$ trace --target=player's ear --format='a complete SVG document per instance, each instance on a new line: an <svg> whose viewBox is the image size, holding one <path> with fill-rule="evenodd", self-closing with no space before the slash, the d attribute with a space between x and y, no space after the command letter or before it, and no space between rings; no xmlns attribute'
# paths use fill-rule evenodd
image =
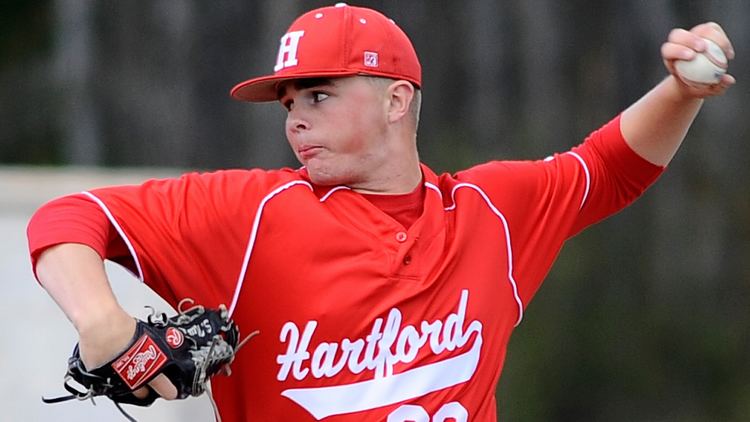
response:
<svg viewBox="0 0 750 422"><path fill-rule="evenodd" d="M388 100L388 119L389 123L394 123L402 119L409 114L410 106L415 94L415 88L410 82L403 80L396 80L388 86L386 93Z"/></svg>

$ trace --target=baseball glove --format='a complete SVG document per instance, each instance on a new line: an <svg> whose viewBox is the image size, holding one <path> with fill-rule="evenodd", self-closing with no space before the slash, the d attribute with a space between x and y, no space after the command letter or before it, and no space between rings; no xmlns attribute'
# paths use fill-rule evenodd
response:
<svg viewBox="0 0 750 422"><path fill-rule="evenodd" d="M227 309L223 305L216 309L206 309L202 306L194 306L182 311L182 305L191 299L181 301L176 316L168 317L163 313L158 314L152 310L146 321L138 320L134 336L124 352L109 362L95 369L87 369L81 360L77 343L69 360L64 386L70 395L53 398L41 398L46 403L54 403L75 399L83 400L103 395L111 399L127 419L134 421L121 407L121 403L143 406L150 406L159 396L147 383L160 374L164 374L177 387L178 399L201 395L206 389L210 377L221 372L229 374L229 366L240 346L238 328L228 317ZM145 385L149 394L144 398L137 397L132 393ZM75 388L70 381L76 381L83 389Z"/></svg>

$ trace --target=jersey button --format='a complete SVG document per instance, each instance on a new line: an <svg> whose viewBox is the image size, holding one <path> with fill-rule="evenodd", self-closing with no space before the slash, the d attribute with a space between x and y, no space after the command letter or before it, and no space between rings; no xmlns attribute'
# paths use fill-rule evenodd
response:
<svg viewBox="0 0 750 422"><path fill-rule="evenodd" d="M411 255L405 255L403 259L403 263L404 265L408 265L412 262L412 258Z"/></svg>
<svg viewBox="0 0 750 422"><path fill-rule="evenodd" d="M406 241L407 239L407 233L402 231L396 234L396 239L397 241L402 243Z"/></svg>

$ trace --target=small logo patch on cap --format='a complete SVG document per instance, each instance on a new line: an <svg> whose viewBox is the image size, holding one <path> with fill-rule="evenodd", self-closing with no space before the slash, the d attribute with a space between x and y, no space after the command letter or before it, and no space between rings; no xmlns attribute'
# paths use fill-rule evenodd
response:
<svg viewBox="0 0 750 422"><path fill-rule="evenodd" d="M364 65L368 67L378 67L379 65L378 57L378 53L374 52L366 51L364 53Z"/></svg>

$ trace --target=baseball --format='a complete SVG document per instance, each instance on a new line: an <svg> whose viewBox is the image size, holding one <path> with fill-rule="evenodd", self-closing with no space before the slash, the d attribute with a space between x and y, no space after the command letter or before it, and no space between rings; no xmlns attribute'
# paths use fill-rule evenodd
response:
<svg viewBox="0 0 750 422"><path fill-rule="evenodd" d="M675 63L675 69L682 80L687 83L692 83L712 85L718 83L726 72L728 62L723 50L713 41L704 38L708 46L705 52L699 53L691 60L677 60Z"/></svg>

